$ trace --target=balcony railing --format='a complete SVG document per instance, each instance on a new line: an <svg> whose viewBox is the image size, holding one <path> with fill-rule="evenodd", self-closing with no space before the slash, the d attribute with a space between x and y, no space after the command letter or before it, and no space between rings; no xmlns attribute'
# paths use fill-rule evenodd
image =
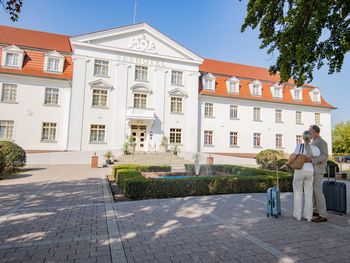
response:
<svg viewBox="0 0 350 263"><path fill-rule="evenodd" d="M133 119L150 120L154 120L155 118L154 113L154 109L150 108L140 108L128 107L127 112L127 119Z"/></svg>

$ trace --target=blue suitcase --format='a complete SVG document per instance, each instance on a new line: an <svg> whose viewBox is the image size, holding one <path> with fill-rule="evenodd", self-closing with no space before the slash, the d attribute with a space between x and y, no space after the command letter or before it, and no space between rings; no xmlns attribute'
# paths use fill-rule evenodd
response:
<svg viewBox="0 0 350 263"><path fill-rule="evenodd" d="M278 218L281 214L281 206L280 195L280 191L278 187L278 169L277 172L277 187L272 187L267 190L267 217L271 216L270 215L275 217Z"/></svg>

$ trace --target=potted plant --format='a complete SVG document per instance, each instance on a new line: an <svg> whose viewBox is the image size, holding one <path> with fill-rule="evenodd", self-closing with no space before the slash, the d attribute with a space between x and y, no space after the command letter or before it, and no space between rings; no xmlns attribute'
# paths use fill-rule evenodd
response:
<svg viewBox="0 0 350 263"><path fill-rule="evenodd" d="M165 136L163 136L161 140L159 150L160 148L160 152L164 152L164 153L168 151L168 138Z"/></svg>
<svg viewBox="0 0 350 263"><path fill-rule="evenodd" d="M104 155L104 156L106 160L106 164L109 165L113 164L112 160L111 160L113 157L113 153L111 151L107 151Z"/></svg>
<svg viewBox="0 0 350 263"><path fill-rule="evenodd" d="M173 154L176 155L180 152L180 147L179 149L177 145L175 145L172 150Z"/></svg>
<svg viewBox="0 0 350 263"><path fill-rule="evenodd" d="M129 153L128 146L129 146L127 142L126 141L123 145L123 149L124 155L128 155Z"/></svg>
<svg viewBox="0 0 350 263"><path fill-rule="evenodd" d="M128 148L129 152L128 150L129 154L131 152L135 152L136 144L136 138L132 135L131 134L128 138Z"/></svg>
<svg viewBox="0 0 350 263"><path fill-rule="evenodd" d="M207 165L213 165L214 159L215 158L211 156L211 154L210 152L209 157L207 157Z"/></svg>

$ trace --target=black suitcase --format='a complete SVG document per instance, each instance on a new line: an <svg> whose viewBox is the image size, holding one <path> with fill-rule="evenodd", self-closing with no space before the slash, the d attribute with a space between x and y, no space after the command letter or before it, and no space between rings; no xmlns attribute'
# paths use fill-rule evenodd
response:
<svg viewBox="0 0 350 263"><path fill-rule="evenodd" d="M329 177L330 173L330 168L328 165L327 169L328 175L328 180L323 182L323 192L325 196L327 211L333 211L338 212L344 214L346 214L347 210L347 201L346 184L342 182L337 182L336 179L332 182Z"/></svg>

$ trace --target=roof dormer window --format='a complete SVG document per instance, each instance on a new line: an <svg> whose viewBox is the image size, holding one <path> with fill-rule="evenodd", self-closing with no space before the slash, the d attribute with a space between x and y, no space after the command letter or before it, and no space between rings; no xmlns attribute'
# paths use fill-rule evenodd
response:
<svg viewBox="0 0 350 263"><path fill-rule="evenodd" d="M283 86L281 85L276 84L272 86L271 87L271 91L273 98L282 99L283 97Z"/></svg>
<svg viewBox="0 0 350 263"><path fill-rule="evenodd" d="M303 99L303 92L301 87L295 87L290 90L293 100L302 101Z"/></svg>
<svg viewBox="0 0 350 263"><path fill-rule="evenodd" d="M202 77L202 81L203 89L208 90L215 90L215 82L216 78L210 73L207 74Z"/></svg>
<svg viewBox="0 0 350 263"><path fill-rule="evenodd" d="M52 51L52 52L47 53L43 56L45 56L44 61L44 70L48 72L55 73L62 73L63 71L64 60L64 56L60 54L60 53L56 51Z"/></svg>
<svg viewBox="0 0 350 263"><path fill-rule="evenodd" d="M255 80L249 84L251 94L254 96L261 96L262 94L262 83L260 81L256 80Z"/></svg>
<svg viewBox="0 0 350 263"><path fill-rule="evenodd" d="M229 93L239 93L239 79L236 78L236 77L232 77L230 78L226 81L227 91Z"/></svg>
<svg viewBox="0 0 350 263"><path fill-rule="evenodd" d="M2 49L2 61L1 65L2 67L17 68L22 68L23 65L24 51L16 46L12 45L13 46L9 46Z"/></svg>
<svg viewBox="0 0 350 263"><path fill-rule="evenodd" d="M316 89L313 90L309 93L311 97L311 100L315 103L320 103L321 101L321 94L320 90L316 88Z"/></svg>

